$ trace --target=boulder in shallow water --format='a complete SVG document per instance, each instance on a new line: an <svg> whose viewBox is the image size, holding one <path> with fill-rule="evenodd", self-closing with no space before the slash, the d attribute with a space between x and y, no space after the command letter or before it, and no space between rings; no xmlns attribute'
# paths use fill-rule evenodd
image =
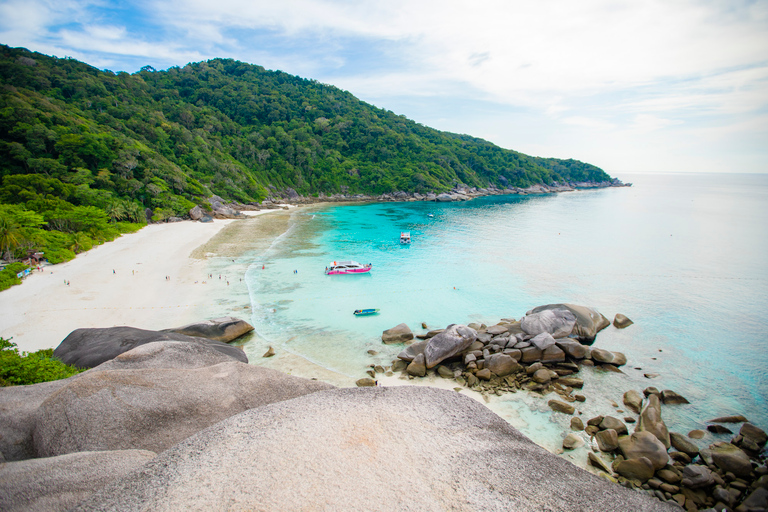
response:
<svg viewBox="0 0 768 512"><path fill-rule="evenodd" d="M247 322L238 318L229 316L225 316L170 329L165 329L159 332L172 332L195 337L202 337L227 343L245 334L254 330L253 326Z"/></svg>
<svg viewBox="0 0 768 512"><path fill-rule="evenodd" d="M555 345L555 340L548 332L543 332L533 337L529 341L532 345L542 351L550 347Z"/></svg>
<svg viewBox="0 0 768 512"><path fill-rule="evenodd" d="M413 510L552 510L671 511L675 508L656 499L600 479L537 446L486 407L459 393L419 385L377 388L351 388L326 391L249 411L225 420L161 454L140 469L80 503L77 510L219 510L223 503L240 510ZM482 464L466 464L477 459L482 454ZM441 471L423 471L438 466Z"/></svg>
<svg viewBox="0 0 768 512"><path fill-rule="evenodd" d="M560 412L571 415L575 413L575 407L572 405L556 399L552 399L548 401L548 405L551 409L555 411Z"/></svg>
<svg viewBox="0 0 768 512"><path fill-rule="evenodd" d="M527 314L521 319L520 324L521 329L527 334L535 336L545 333L549 334L553 338L565 338L571 333L576 323L576 319L573 313L566 309L546 309L539 312ZM539 347L543 349L547 347Z"/></svg>
<svg viewBox="0 0 768 512"><path fill-rule="evenodd" d="M661 406L658 395L651 394L648 397L646 405L641 411L639 420L635 431L647 431L654 435L666 448L670 448L670 438L668 429L661 416Z"/></svg>
<svg viewBox="0 0 768 512"><path fill-rule="evenodd" d="M690 456L692 458L696 457L699 452L699 448L685 435L673 432L669 432L671 447Z"/></svg>
<svg viewBox="0 0 768 512"><path fill-rule="evenodd" d="M568 339L569 340L563 339L556 341L557 346L563 350L568 356L574 359L586 359L590 358L591 351L590 347L584 345L577 341Z"/></svg>
<svg viewBox="0 0 768 512"><path fill-rule="evenodd" d="M667 453L667 449L654 435L649 432L643 431L636 431L630 435L620 437L618 441L620 451L626 459L637 459L643 457L647 458L652 464L655 470L663 468L669 462L669 457Z"/></svg>
<svg viewBox="0 0 768 512"><path fill-rule="evenodd" d="M416 356L407 366L406 371L409 375L416 377L425 377L427 369L425 362L425 357L423 353Z"/></svg>
<svg viewBox="0 0 768 512"><path fill-rule="evenodd" d="M677 404L688 404L690 403L686 398L671 390L662 390L660 395L662 403L666 405Z"/></svg>
<svg viewBox="0 0 768 512"><path fill-rule="evenodd" d="M614 319L613 324L616 328L622 329L627 327L633 324L633 321L628 318L624 315L619 313L615 315Z"/></svg>
<svg viewBox="0 0 768 512"><path fill-rule="evenodd" d="M739 478L745 479L749 478L752 468L749 457L745 452L733 444L719 442L710 446L711 457L715 465L725 472L731 472Z"/></svg>
<svg viewBox="0 0 768 512"><path fill-rule="evenodd" d="M434 337L430 338L424 350L424 354L427 368L430 369L444 360L457 355L464 351L475 341L478 332L464 325L454 324L448 327L442 332Z"/></svg>
<svg viewBox="0 0 768 512"><path fill-rule="evenodd" d="M498 376L501 377L522 371L523 367L513 358L506 354L498 353L492 355L486 359L485 367Z"/></svg>
<svg viewBox="0 0 768 512"><path fill-rule="evenodd" d="M638 391L634 390L630 390L625 392L623 396L623 403L630 409L636 413L639 413L641 409L643 397Z"/></svg>
<svg viewBox="0 0 768 512"><path fill-rule="evenodd" d="M398 358L404 361L410 362L414 360L416 356L423 353L426 346L429 340L423 340L407 346L398 354Z"/></svg>
<svg viewBox="0 0 768 512"><path fill-rule="evenodd" d="M563 439L563 448L570 450L578 448L584 445L585 443L581 436L575 433L570 433Z"/></svg>
<svg viewBox="0 0 768 512"><path fill-rule="evenodd" d="M382 336L382 342L386 344L391 344L407 342L414 338L412 331L404 322L394 327L383 331Z"/></svg>
<svg viewBox="0 0 768 512"><path fill-rule="evenodd" d="M248 363L248 358L240 348L222 342L201 337L194 337L176 333L153 331L124 326L105 328L83 328L72 331L54 351L54 356L65 363L83 368L92 368L116 357L121 354L144 344L161 341L179 341L206 345L238 361Z"/></svg>
<svg viewBox="0 0 768 512"><path fill-rule="evenodd" d="M610 325L610 322L601 314L595 309L589 307L570 304L549 304L551 305L539 306L525 314L528 315L546 310L568 310L575 316L576 322L570 336L575 337L582 342L590 344L595 340L597 333Z"/></svg>
<svg viewBox="0 0 768 512"><path fill-rule="evenodd" d="M625 365L627 361L626 356L622 353L609 351L604 349L592 348L591 351L591 359L599 363L611 364L615 366L621 366Z"/></svg>

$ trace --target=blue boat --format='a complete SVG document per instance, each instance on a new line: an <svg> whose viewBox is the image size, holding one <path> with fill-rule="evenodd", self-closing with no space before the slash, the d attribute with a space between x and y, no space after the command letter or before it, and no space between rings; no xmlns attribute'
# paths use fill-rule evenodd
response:
<svg viewBox="0 0 768 512"><path fill-rule="evenodd" d="M370 308L372 309L359 309L354 311L354 315L357 316L371 315L379 313L380 309L374 309Z"/></svg>

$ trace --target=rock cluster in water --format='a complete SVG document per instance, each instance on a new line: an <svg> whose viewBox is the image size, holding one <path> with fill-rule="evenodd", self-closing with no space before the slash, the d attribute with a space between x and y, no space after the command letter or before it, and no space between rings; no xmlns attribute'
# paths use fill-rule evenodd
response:
<svg viewBox="0 0 768 512"><path fill-rule="evenodd" d="M245 363L211 344L158 337L156 341L138 344L93 368L68 379L35 385L0 388L0 511L211 510L553 510L671 511L670 505L607 482L541 449L480 403L454 392L422 387L344 389ZM104 356L104 333L91 331L94 351ZM76 349L81 356L88 352L88 332L80 333ZM473 336L470 328L456 328L453 335L464 344ZM446 345L428 353L428 361L456 351ZM109 332L110 344L119 344L119 330ZM124 331L130 342L136 332Z"/></svg>
<svg viewBox="0 0 768 512"><path fill-rule="evenodd" d="M742 422L740 433L729 442L717 442L700 449L694 440L702 438L704 431L692 431L688 436L669 431L662 417L662 406L675 406L689 402L675 391L647 387L642 393L631 389L624 394L623 405L639 416L600 416L589 419L585 426L581 417L573 416L571 423L572 432L565 436L563 448L570 451L590 443L588 462L606 478L691 510L705 510L768 511L768 470L765 463L766 433L740 416L722 417L711 421L707 429L718 434L732 432L718 423ZM575 376L581 366L597 366L613 372L628 362L624 354L585 345L594 341L598 332L611 323L594 309L570 304L553 304L532 309L520 321L504 320L495 325L453 325L416 336L422 340L405 347L389 369L375 365L369 372L371 378L357 385L374 385L376 373L399 372L406 378L424 377L431 370L441 377L455 380L458 385L480 392L485 397L523 390L557 396L548 400L549 408L559 413L573 415L586 397L580 393L584 381ZM613 323L618 328L628 327L633 322L623 315L617 315ZM404 329L402 324L397 329L402 337Z"/></svg>

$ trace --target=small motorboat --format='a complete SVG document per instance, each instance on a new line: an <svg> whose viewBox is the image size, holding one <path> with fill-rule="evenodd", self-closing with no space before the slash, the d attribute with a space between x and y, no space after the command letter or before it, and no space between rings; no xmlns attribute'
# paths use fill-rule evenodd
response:
<svg viewBox="0 0 768 512"><path fill-rule="evenodd" d="M378 314L380 310L378 309L368 308L370 309L361 309L355 310L353 314L356 316L362 316L369 315Z"/></svg>
<svg viewBox="0 0 768 512"><path fill-rule="evenodd" d="M410 232L401 232L400 237L400 243L403 244L410 244L411 242L411 237Z"/></svg>
<svg viewBox="0 0 768 512"><path fill-rule="evenodd" d="M428 216L429 217L431 218L435 216L431 213L429 213Z"/></svg>
<svg viewBox="0 0 768 512"><path fill-rule="evenodd" d="M325 270L325 274L328 275L353 274L358 274L370 272L372 266L370 263L366 265L362 265L355 261L333 261Z"/></svg>

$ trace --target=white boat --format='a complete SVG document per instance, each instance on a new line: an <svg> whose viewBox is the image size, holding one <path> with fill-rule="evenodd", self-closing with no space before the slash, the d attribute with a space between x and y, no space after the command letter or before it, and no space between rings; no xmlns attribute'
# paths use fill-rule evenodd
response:
<svg viewBox="0 0 768 512"><path fill-rule="evenodd" d="M400 237L400 243L403 244L410 244L411 242L411 237L410 232L401 232Z"/></svg>
<svg viewBox="0 0 768 512"><path fill-rule="evenodd" d="M325 275L354 274L371 272L372 264L362 265L355 261L333 261L325 270Z"/></svg>

